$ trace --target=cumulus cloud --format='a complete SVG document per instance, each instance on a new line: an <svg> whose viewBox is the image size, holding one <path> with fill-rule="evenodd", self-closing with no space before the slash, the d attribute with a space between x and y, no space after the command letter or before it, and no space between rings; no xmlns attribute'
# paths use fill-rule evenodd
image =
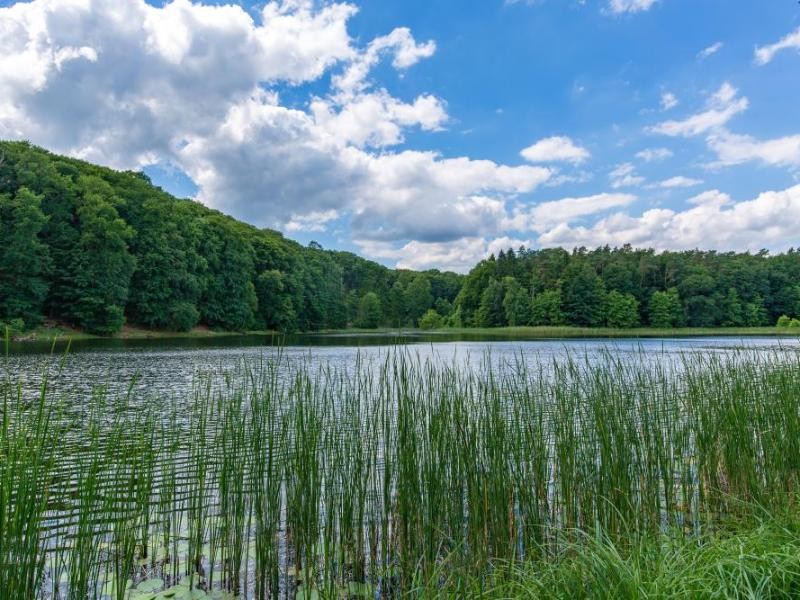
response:
<svg viewBox="0 0 800 600"><path fill-rule="evenodd" d="M784 50L791 49L800 50L800 26L795 31L787 35L777 42L772 44L756 48L755 53L755 62L760 65L764 65L772 61L776 54Z"/></svg>
<svg viewBox="0 0 800 600"><path fill-rule="evenodd" d="M522 150L520 154L523 158L532 163L562 162L569 162L578 164L589 158L590 154L588 150L575 144L569 137L561 136L552 136L554 137L543 138L532 145Z"/></svg>
<svg viewBox="0 0 800 600"><path fill-rule="evenodd" d="M422 270L433 268L464 273L468 271L479 261L508 248L531 247L533 242L527 239L519 239L505 236L495 238L475 237L467 237L448 243L411 241L399 247L385 242L378 242L371 240L357 240L357 244L365 254L388 260L395 261L399 268Z"/></svg>
<svg viewBox="0 0 800 600"><path fill-rule="evenodd" d="M672 92L666 92L662 94L660 103L662 110L666 111L671 109L675 107L679 104L679 100L677 98Z"/></svg>
<svg viewBox="0 0 800 600"><path fill-rule="evenodd" d="M721 42L717 42L707 47L699 52L697 56L698 60L704 60L717 53L723 48L724 44Z"/></svg>
<svg viewBox="0 0 800 600"><path fill-rule="evenodd" d="M609 173L609 179L613 188L616 189L624 187L630 187L640 185L646 180L637 174L634 165L630 163L624 163L619 165Z"/></svg>
<svg viewBox="0 0 800 600"><path fill-rule="evenodd" d="M714 166L724 166L740 164L750 161L757 161L768 165L779 166L800 167L800 135L792 135L774 139L764 140L759 140L751 136L734 134L726 131L722 131L708 137L708 145L717 155L718 159Z"/></svg>
<svg viewBox="0 0 800 600"><path fill-rule="evenodd" d="M392 152L410 126L433 132L445 126L448 118L444 101L428 93L404 100L373 84L369 73L383 60L402 72L436 53L434 41L417 41L408 28L397 28L360 46L348 35L347 22L357 12L353 4L291 0L269 2L254 17L236 5L215 6L176 0L156 8L140 0L37 0L0 9L0 138L26 138L52 149L119 168L137 168L154 163L169 164L186 172L199 187L198 200L250 222L292 231L320 231L332 221L349 217L354 236L375 241L443 243L465 237L496 236L507 215L506 203L518 194L529 193L552 176L552 170L535 165L511 166L465 157L445 158L434 152ZM310 97L304 108L285 106L278 90L319 79L330 74L328 93Z"/></svg>
<svg viewBox="0 0 800 600"><path fill-rule="evenodd" d="M681 188L692 187L703 184L702 180L681 176L675 176L659 182L651 187L657 187L669 189L674 188Z"/></svg>
<svg viewBox="0 0 800 600"><path fill-rule="evenodd" d="M610 209L626 206L637 200L636 196L630 194L608 193L603 193L584 197L570 197L552 201L540 202L530 209L518 209L508 224L509 228L518 231L533 231L541 233L554 226L561 223L570 223L580 218L600 213Z"/></svg>
<svg viewBox="0 0 800 600"><path fill-rule="evenodd" d="M650 132L674 137L678 136L689 137L705 133L711 130L720 128L736 115L746 110L750 104L746 97L738 97L738 91L730 83L726 82L707 100L706 110L691 116L683 120L672 120L663 122L649 129Z"/></svg>
<svg viewBox="0 0 800 600"><path fill-rule="evenodd" d="M636 153L636 157L646 162L653 162L667 159L673 156L673 152L666 148L660 147L662 148L648 148Z"/></svg>
<svg viewBox="0 0 800 600"><path fill-rule="evenodd" d="M660 208L648 210L638 217L618 212L600 220L590 227L561 224L538 237L538 243L544 245L556 245L569 248L579 245L589 246L629 244L659 249L713 248L721 251L746 249L756 251L763 247L767 239L771 248L784 249L798 244L800 228L800 185L785 190L766 192L751 200L735 202L726 194L713 190L690 199L691 208L681 211Z"/></svg>
<svg viewBox="0 0 800 600"><path fill-rule="evenodd" d="M655 5L658 0L610 0L607 6L607 11L612 14L617 14L634 13L647 11Z"/></svg>

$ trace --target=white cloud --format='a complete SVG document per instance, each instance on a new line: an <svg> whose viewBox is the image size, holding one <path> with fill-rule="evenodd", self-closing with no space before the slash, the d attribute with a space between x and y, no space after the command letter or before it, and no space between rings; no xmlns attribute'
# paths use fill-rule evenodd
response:
<svg viewBox="0 0 800 600"><path fill-rule="evenodd" d="M473 160L466 158L444 159L431 152L406 151L396 154L368 155L364 153L349 152L350 159L369 175L363 184L354 190L354 213L352 224L357 237L382 240L415 239L427 242L438 242L479 235L495 235L500 231L507 214L506 201L517 194L530 192L550 178L551 170L541 167L525 166L511 167L484 160Z"/></svg>
<svg viewBox="0 0 800 600"><path fill-rule="evenodd" d="M501 236L496 238L468 237L446 243L412 241L400 246L385 242L378 242L371 240L355 240L363 253L378 258L395 261L399 268L422 270L433 268L464 273L468 272L476 263L492 254L497 254L501 250L523 246L532 247L532 241Z"/></svg>
<svg viewBox="0 0 800 600"><path fill-rule="evenodd" d="M569 137L561 136L555 136L542 139L521 151L520 155L528 161L534 163L542 163L563 161L578 164L589 158L590 154L588 150L575 144Z"/></svg>
<svg viewBox="0 0 800 600"><path fill-rule="evenodd" d="M648 148L636 153L636 157L646 162L652 162L664 160L673 156L673 152L666 148Z"/></svg>
<svg viewBox="0 0 800 600"><path fill-rule="evenodd" d="M717 42L700 51L696 57L700 60L704 60L717 53L723 48L724 44L721 42Z"/></svg>
<svg viewBox="0 0 800 600"><path fill-rule="evenodd" d="M607 6L608 11L613 14L618 14L642 12L649 10L659 0L610 0Z"/></svg>
<svg viewBox="0 0 800 600"><path fill-rule="evenodd" d="M716 190L704 193L691 199L692 208L682 211L663 209L650 209L637 218L620 212L616 213L597 222L590 227L559 225L539 237L538 243L545 246L556 245L565 247L610 245L617 246L627 243L641 247L652 247L659 250L670 249L702 248L722 250L758 250L766 245L774 249L785 249L800 243L800 185L785 190L766 192L752 200L733 202L730 197Z"/></svg>
<svg viewBox="0 0 800 600"><path fill-rule="evenodd" d="M630 163L624 163L619 165L609 173L609 179L613 188L616 189L624 187L630 187L639 185L644 183L645 179L637 174L634 166Z"/></svg>
<svg viewBox="0 0 800 600"><path fill-rule="evenodd" d="M735 165L750 161L759 161L767 165L780 166L800 167L800 135L794 135L768 140L759 140L747 135L739 135L723 131L710 136L707 141L709 146L717 155L718 159L715 165Z"/></svg>
<svg viewBox="0 0 800 600"><path fill-rule="evenodd" d="M679 100L677 98L672 92L666 92L662 94L660 103L662 110L666 111L671 109L675 107L679 104Z"/></svg>
<svg viewBox="0 0 800 600"><path fill-rule="evenodd" d="M787 35L777 42L772 44L756 48L755 53L755 60L757 64L764 65L772 61L777 53L783 50L790 49L800 50L800 26L795 31Z"/></svg>
<svg viewBox="0 0 800 600"><path fill-rule="evenodd" d="M175 0L159 8L137 0L37 0L0 9L0 138L27 138L51 149L121 168L136 168L158 161L185 171L199 187L198 200L253 223L296 231L319 231L332 221L350 217L354 236L372 240L435 243L466 237L496 236L507 215L506 203L517 194L528 193L550 178L552 170L535 166L509 166L466 157L444 158L434 152L391 152L386 149L402 142L409 127L435 132L448 122L444 101L428 93L403 101L384 89L374 89L369 73L383 59L402 72L435 53L435 42L417 42L407 28L397 28L358 47L348 34L347 23L357 10L351 4L288 0L269 2L255 18L236 5L218 6ZM325 74L332 76L329 94L309 98L307 109L283 106L279 85L317 81Z"/></svg>
<svg viewBox="0 0 800 600"><path fill-rule="evenodd" d="M333 85L346 95L362 91L368 87L366 79L370 71L380 60L382 56L388 53L393 54L392 65L397 69L407 69L423 59L432 56L436 49L435 42L429 41L422 44L418 44L408 28L403 27L395 29L388 35L375 38L342 75L334 77Z"/></svg>
<svg viewBox="0 0 800 600"><path fill-rule="evenodd" d="M668 188L666 189L675 188L681 188L692 187L703 184L702 180L690 178L683 176L675 176L656 183L655 187Z"/></svg>
<svg viewBox="0 0 800 600"><path fill-rule="evenodd" d="M744 97L738 98L736 88L726 81L707 101L707 110L691 116L683 120L672 120L663 122L649 129L650 132L671 136L681 136L688 137L698 135L721 127L737 114L746 110L749 105L748 99Z"/></svg>
<svg viewBox="0 0 800 600"><path fill-rule="evenodd" d="M318 232L325 231L328 223L340 217L339 213L335 210L328 210L326 211L313 212L303 215L296 216L285 225L285 230L291 232L299 231L312 232Z"/></svg>
<svg viewBox="0 0 800 600"><path fill-rule="evenodd" d="M558 200L541 202L530 208L518 208L513 217L507 224L508 228L515 231L535 231L541 233L560 223L570 223L577 219L631 204L637 199L635 195L615 193L602 193L590 196L564 198Z"/></svg>

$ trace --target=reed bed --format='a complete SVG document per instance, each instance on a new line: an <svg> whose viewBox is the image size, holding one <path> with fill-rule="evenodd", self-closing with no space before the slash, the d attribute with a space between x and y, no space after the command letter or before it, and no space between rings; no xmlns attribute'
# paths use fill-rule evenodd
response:
<svg viewBox="0 0 800 600"><path fill-rule="evenodd" d="M800 527L794 517L800 473L800 355L790 350L729 352L724 354L567 356L542 363L521 355L516 362L499 364L487 355L480 367L427 359L397 348L379 359L342 367L291 361L279 353L228 372L199 373L186 396L162 398L153 390L147 402L133 401L136 380L124 394L97 384L91 397L77 397L57 385L57 370L45 368L35 390L9 371L0 385L0 589L4 598L150 600L219 598L548 597L789 597L800 588Z"/></svg>

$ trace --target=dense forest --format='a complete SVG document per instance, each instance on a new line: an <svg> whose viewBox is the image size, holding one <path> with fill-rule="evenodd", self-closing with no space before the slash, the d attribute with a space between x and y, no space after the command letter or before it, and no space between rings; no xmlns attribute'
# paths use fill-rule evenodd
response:
<svg viewBox="0 0 800 600"><path fill-rule="evenodd" d="M166 331L186 331L199 324L226 331L269 330L285 331L414 324L431 307L448 314L464 277L434 270L420 273L390 269L350 253L325 251L315 243L306 248L275 231L244 224L191 200L177 199L153 185L144 173L116 171L50 153L27 143L0 141L0 322L16 331L36 327L46 320L67 324L92 333L113 334L126 323Z"/></svg>
<svg viewBox="0 0 800 600"><path fill-rule="evenodd" d="M467 276L455 303L455 311L450 320L471 326L490 327L509 325L567 325L591 327L631 328L645 325L658 328L691 327L747 327L771 325L800 326L800 251L794 250L773 256L764 251L755 254L693 251L659 253L623 246L622 248L576 249L570 253L562 249L508 250L481 262Z"/></svg>
<svg viewBox="0 0 800 600"><path fill-rule="evenodd" d="M449 272L392 270L347 252L328 251L313 243L306 248L275 231L244 224L191 200L180 200L155 187L144 173L116 171L53 154L24 142L0 142L0 324L20 331L48 321L67 324L95 334L113 334L126 323L153 329L182 332L199 325L225 330L314 330L352 326L491 327L510 325L569 325L591 327L725 327L800 324L800 250L777 255L692 251L659 253L631 248L507 250L480 262L466 277Z"/></svg>

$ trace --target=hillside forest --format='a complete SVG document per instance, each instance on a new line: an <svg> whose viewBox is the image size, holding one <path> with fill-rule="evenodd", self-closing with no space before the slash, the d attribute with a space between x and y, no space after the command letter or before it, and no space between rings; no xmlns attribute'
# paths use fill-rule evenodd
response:
<svg viewBox="0 0 800 600"><path fill-rule="evenodd" d="M509 249L481 261L466 275L434 270L419 272L389 268L347 252L326 250L317 244L303 246L270 229L258 229L191 200L175 198L153 184L143 172L117 171L51 153L25 142L0 142L0 326L23 331L51 321L104 336L116 333L126 324L163 331L187 331L198 325L226 331L269 330L290 332L345 328L422 327L580 326L621 328L736 327L776 325L800 327L800 249L779 254L701 251L662 252L635 248Z"/></svg>

